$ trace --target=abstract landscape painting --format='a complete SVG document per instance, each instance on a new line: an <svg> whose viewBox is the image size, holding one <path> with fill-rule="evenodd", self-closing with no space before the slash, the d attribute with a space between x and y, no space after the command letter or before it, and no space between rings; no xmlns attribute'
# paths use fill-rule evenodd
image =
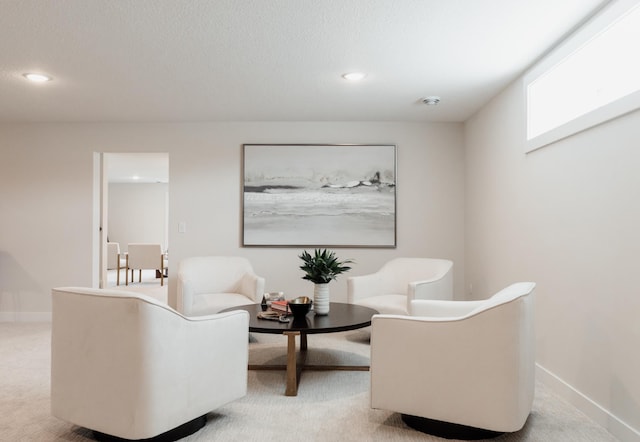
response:
<svg viewBox="0 0 640 442"><path fill-rule="evenodd" d="M396 247L396 149L394 145L301 145L282 144L278 145L244 144L243 152L243 246L313 246L356 247Z"/></svg>

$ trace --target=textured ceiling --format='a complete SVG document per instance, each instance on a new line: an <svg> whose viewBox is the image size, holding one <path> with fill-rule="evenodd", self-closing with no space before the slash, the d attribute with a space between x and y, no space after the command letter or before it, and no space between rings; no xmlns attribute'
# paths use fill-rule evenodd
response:
<svg viewBox="0 0 640 442"><path fill-rule="evenodd" d="M115 0L0 0L0 122L173 122L196 121L464 121L572 29L608 1L596 0ZM42 85L31 85L20 76L29 70L52 74L55 80ZM369 73L364 81L354 84L341 79L341 74L355 69ZM429 94L443 97L440 106L425 106L420 100Z"/></svg>

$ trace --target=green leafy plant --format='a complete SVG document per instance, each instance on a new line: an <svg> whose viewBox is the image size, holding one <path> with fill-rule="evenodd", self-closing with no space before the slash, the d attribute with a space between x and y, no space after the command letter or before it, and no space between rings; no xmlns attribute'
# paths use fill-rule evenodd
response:
<svg viewBox="0 0 640 442"><path fill-rule="evenodd" d="M346 272L352 268L346 265L354 262L350 260L339 261L333 251L316 249L312 255L305 251L299 256L305 263L299 268L305 272L305 274L302 279L308 280L318 284L328 283L332 280L336 279L337 275Z"/></svg>

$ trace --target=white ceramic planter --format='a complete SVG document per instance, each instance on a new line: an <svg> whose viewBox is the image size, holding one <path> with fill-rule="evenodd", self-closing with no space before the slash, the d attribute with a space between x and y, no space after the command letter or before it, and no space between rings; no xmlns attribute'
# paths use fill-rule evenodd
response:
<svg viewBox="0 0 640 442"><path fill-rule="evenodd" d="M314 289L313 309L314 309L316 315L326 315L329 313L330 305L329 286L327 282L323 284L315 284Z"/></svg>

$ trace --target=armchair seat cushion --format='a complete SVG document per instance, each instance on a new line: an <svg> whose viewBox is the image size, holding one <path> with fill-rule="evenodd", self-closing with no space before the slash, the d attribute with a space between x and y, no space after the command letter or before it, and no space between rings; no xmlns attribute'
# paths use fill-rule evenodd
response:
<svg viewBox="0 0 640 442"><path fill-rule="evenodd" d="M406 295L398 294L385 294L363 299L355 302L355 304L371 308L382 314L401 315L407 315L407 299Z"/></svg>
<svg viewBox="0 0 640 442"><path fill-rule="evenodd" d="M206 293L195 295L193 308L200 315L207 315L217 313L224 309L254 304L255 302L244 295L235 293L216 293L214 294Z"/></svg>

